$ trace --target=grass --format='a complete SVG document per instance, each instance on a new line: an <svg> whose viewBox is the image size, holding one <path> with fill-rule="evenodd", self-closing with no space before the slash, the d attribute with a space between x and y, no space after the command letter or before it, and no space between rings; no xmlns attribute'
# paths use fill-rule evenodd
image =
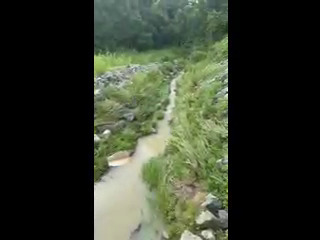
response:
<svg viewBox="0 0 320 240"><path fill-rule="evenodd" d="M134 149L137 141L140 137L151 134L156 126L157 120L163 118L164 103L168 103L169 87L170 79L168 76L173 69L173 65L168 63L159 69L148 73L141 73L137 74L133 77L132 84L129 84L120 89L110 86L104 89L103 93L107 98L103 101L99 101L95 102L95 111L96 115L95 124L95 132L98 132L98 126L104 123L112 126L111 134L109 138L102 141L98 144L95 144L94 173L94 180L97 181L108 167L106 158L110 155L118 151ZM123 115L128 112L132 112L135 116L135 120L131 122L123 120ZM121 126L114 127L118 123L122 123Z"/></svg>
<svg viewBox="0 0 320 240"><path fill-rule="evenodd" d="M218 63L227 59L227 38L222 41L198 51L206 52L205 55L198 53L190 56L186 63L185 69L185 73L181 80L177 83L178 89L174 114L174 120L172 124L172 136L166 149L164 155L151 159L144 167L142 173L144 179L152 190L157 194L156 203L157 208L167 223L170 239L174 240L179 239L182 232L186 229L193 231L197 231L194 220L199 208L194 205L190 199L182 199L175 193L175 183L180 182L195 181L207 192L211 192L222 200L224 208L228 209L228 177L227 172L221 172L216 167L217 160L227 156L228 144L228 133L226 121L223 114L226 110L228 106L227 99L220 99L217 103L213 104L214 97L223 86L220 81L212 81L217 75L226 69ZM217 233L217 240L227 239L227 233Z"/></svg>
<svg viewBox="0 0 320 240"><path fill-rule="evenodd" d="M131 51L119 53L110 53L95 55L94 58L94 76L101 74L115 67L128 65L129 64L145 64L153 62L157 62L170 61L174 60L181 52L177 49L171 48L172 49L153 50L142 52Z"/></svg>

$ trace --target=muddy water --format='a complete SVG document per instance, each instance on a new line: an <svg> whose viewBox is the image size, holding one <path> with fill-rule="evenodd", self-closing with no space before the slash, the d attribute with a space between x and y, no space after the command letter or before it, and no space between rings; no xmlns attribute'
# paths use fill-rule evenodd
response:
<svg viewBox="0 0 320 240"><path fill-rule="evenodd" d="M157 124L158 133L139 139L135 152L130 159L125 160L129 163L119 167L113 168L95 185L94 196L94 240L160 240L162 228L161 223L156 217L152 211L147 199L150 195L141 179L141 169L144 163L153 157L163 153L170 134L170 129L168 123L171 118L174 105L176 82L181 75L171 81L170 88L170 101L165 114L165 118Z"/></svg>

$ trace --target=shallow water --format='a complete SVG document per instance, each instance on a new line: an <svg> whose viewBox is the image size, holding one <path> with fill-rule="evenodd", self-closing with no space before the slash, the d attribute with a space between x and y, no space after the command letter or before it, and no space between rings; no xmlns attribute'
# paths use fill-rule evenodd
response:
<svg viewBox="0 0 320 240"><path fill-rule="evenodd" d="M101 181L95 184L94 193L94 240L157 240L161 239L162 225L151 210L147 197L151 196L141 178L141 169L144 163L151 158L164 152L165 147L170 135L170 130L168 122L171 118L172 112L174 105L176 82L181 75L172 80L170 87L170 101L165 114L165 118L157 124L157 133L139 139L135 152L131 158L122 160L127 164L112 169L105 175L101 179ZM141 223L141 228L134 233Z"/></svg>

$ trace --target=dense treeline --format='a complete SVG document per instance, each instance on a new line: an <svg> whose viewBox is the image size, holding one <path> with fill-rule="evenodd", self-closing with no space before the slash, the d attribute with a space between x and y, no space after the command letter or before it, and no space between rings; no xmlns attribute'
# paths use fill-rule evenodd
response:
<svg viewBox="0 0 320 240"><path fill-rule="evenodd" d="M221 39L228 32L227 13L228 4L226 0L94 0L94 37L95 51L112 51L122 49L131 49L144 50L176 45L186 44L197 41L208 41Z"/></svg>

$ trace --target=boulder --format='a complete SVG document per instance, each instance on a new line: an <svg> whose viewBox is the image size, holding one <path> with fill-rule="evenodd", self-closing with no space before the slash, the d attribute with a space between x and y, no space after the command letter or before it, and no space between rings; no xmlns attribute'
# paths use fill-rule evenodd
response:
<svg viewBox="0 0 320 240"><path fill-rule="evenodd" d="M202 203L201 206L208 209L211 213L215 214L216 213L222 208L222 204L217 197L213 195L211 193L207 195L206 198L205 202Z"/></svg>
<svg viewBox="0 0 320 240"><path fill-rule="evenodd" d="M214 233L211 229L207 229L209 230L205 230L201 231L201 235L204 239L209 240L214 240L216 239Z"/></svg>
<svg viewBox="0 0 320 240"><path fill-rule="evenodd" d="M228 213L224 210L218 210L216 214L212 214L210 211L206 210L202 212L201 213L196 219L196 224L203 228L209 228L214 230L218 230L220 229L224 230L228 228Z"/></svg>
<svg viewBox="0 0 320 240"><path fill-rule="evenodd" d="M189 231L187 230L185 230L182 234L180 240L202 240L201 237L200 237L196 235L195 235Z"/></svg>

